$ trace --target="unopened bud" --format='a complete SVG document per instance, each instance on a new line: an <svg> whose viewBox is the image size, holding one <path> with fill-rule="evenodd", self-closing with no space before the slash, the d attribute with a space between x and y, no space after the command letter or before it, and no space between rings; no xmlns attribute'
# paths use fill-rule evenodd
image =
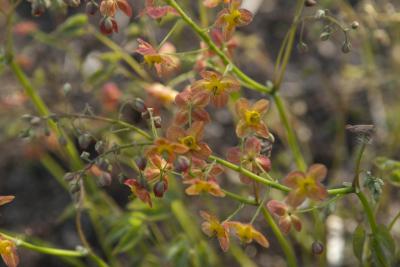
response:
<svg viewBox="0 0 400 267"><path fill-rule="evenodd" d="M107 172L102 172L102 173L98 178L97 176L97 180L99 185L104 187L105 186L109 186L111 184L112 180L111 174Z"/></svg>
<svg viewBox="0 0 400 267"><path fill-rule="evenodd" d="M91 154L85 151L83 151L80 156L81 159L89 161L90 159L89 160L90 155Z"/></svg>
<svg viewBox="0 0 400 267"><path fill-rule="evenodd" d="M190 167L190 163L189 159L183 156L180 156L176 161L175 166L175 170L178 172L184 172L188 171L189 167Z"/></svg>
<svg viewBox="0 0 400 267"><path fill-rule="evenodd" d="M78 141L80 148L85 149L89 146L92 140L92 138L90 134L86 133L85 133L81 135L80 135L78 139Z"/></svg>
<svg viewBox="0 0 400 267"><path fill-rule="evenodd" d="M154 122L154 126L157 128L161 128L162 127L161 123L162 121L160 116L157 116L153 118Z"/></svg>
<svg viewBox="0 0 400 267"><path fill-rule="evenodd" d="M331 35L331 33L329 32L322 32L320 36L320 40L322 41L326 41L329 40L329 39Z"/></svg>
<svg viewBox="0 0 400 267"><path fill-rule="evenodd" d="M99 140L101 141L96 142L95 147L96 152L99 154L100 154L104 153L105 149L105 145L103 141Z"/></svg>
<svg viewBox="0 0 400 267"><path fill-rule="evenodd" d="M315 255L319 255L323 253L324 251L324 245L319 241L314 241L312 244L312 253Z"/></svg>
<svg viewBox="0 0 400 267"><path fill-rule="evenodd" d="M154 193L156 197L162 198L165 193L166 192L168 188L168 184L166 180L162 179L164 180L159 181L154 185L153 190Z"/></svg>
<svg viewBox="0 0 400 267"><path fill-rule="evenodd" d="M44 14L46 8L45 4L43 0L35 0L37 1L32 1L31 6L32 12L31 10L32 15L38 17Z"/></svg>
<svg viewBox="0 0 400 267"><path fill-rule="evenodd" d="M355 30L356 29L359 27L359 22L357 21L353 21L351 25L351 28Z"/></svg>
<svg viewBox="0 0 400 267"><path fill-rule="evenodd" d="M306 43L302 42L300 42L297 46L297 48L300 53L304 53L308 52L308 45Z"/></svg>
<svg viewBox="0 0 400 267"><path fill-rule="evenodd" d="M76 175L75 173L68 172L63 176L65 177L63 177L65 181L70 182L75 179Z"/></svg>
<svg viewBox="0 0 400 267"><path fill-rule="evenodd" d="M271 169L271 161L268 157L262 156L264 157L259 157L257 160L260 165L263 169L264 171L269 172Z"/></svg>
<svg viewBox="0 0 400 267"><path fill-rule="evenodd" d="M136 164L139 169L143 171L146 168L147 162L146 158L142 157L139 157L135 159Z"/></svg>
<svg viewBox="0 0 400 267"><path fill-rule="evenodd" d="M92 2L88 2L85 9L86 14L90 15L94 15L97 12L98 8L97 4L91 1Z"/></svg>
<svg viewBox="0 0 400 267"><path fill-rule="evenodd" d="M143 100L139 98L135 98L135 100L133 102L133 108L137 111L141 113L146 112L147 110L147 108Z"/></svg>
<svg viewBox="0 0 400 267"><path fill-rule="evenodd" d="M315 5L318 3L314 0L306 0L305 2L305 6L310 7Z"/></svg>
<svg viewBox="0 0 400 267"><path fill-rule="evenodd" d="M326 11L321 9L320 9L316 12L315 17L316 19L320 19L326 16Z"/></svg>

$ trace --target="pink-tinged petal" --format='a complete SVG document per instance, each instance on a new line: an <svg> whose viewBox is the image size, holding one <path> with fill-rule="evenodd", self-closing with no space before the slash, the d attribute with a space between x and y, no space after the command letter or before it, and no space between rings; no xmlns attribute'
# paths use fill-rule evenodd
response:
<svg viewBox="0 0 400 267"><path fill-rule="evenodd" d="M15 196L14 196L8 195L10 196L0 196L0 206L7 204L11 202L15 199Z"/></svg>
<svg viewBox="0 0 400 267"><path fill-rule="evenodd" d="M283 184L291 188L296 188L298 185L300 180L305 179L305 174L302 172L298 171L294 171L290 173L286 176L286 177L282 179L282 184Z"/></svg>
<svg viewBox="0 0 400 267"><path fill-rule="evenodd" d="M205 109L199 108L198 108L193 111L192 118L195 122L196 120L206 122L204 123L210 122L210 117L208 113Z"/></svg>
<svg viewBox="0 0 400 267"><path fill-rule="evenodd" d="M171 144L172 147L174 152L178 154L184 154L188 152L189 150L189 148L184 145L176 143Z"/></svg>
<svg viewBox="0 0 400 267"><path fill-rule="evenodd" d="M125 0L118 0L117 3L118 3L118 7L126 16L131 17L132 15L132 9L128 2Z"/></svg>
<svg viewBox="0 0 400 267"><path fill-rule="evenodd" d="M166 136L169 139L173 141L176 141L185 136L185 130L180 127L176 126L173 125L167 129Z"/></svg>
<svg viewBox="0 0 400 267"><path fill-rule="evenodd" d="M160 174L160 170L156 168L146 168L144 172L144 176L150 181L156 179L154 178L158 178Z"/></svg>
<svg viewBox="0 0 400 267"><path fill-rule="evenodd" d="M8 267L17 267L19 263L19 258L17 254L15 246L14 245L11 249L11 252L6 254L1 254L2 258L4 262L7 266Z"/></svg>
<svg viewBox="0 0 400 267"><path fill-rule="evenodd" d="M225 252L227 252L229 248L229 237L227 233L222 234L224 235L218 237L218 239L221 249Z"/></svg>
<svg viewBox="0 0 400 267"><path fill-rule="evenodd" d="M299 232L300 232L302 228L302 224L299 218L295 215L291 215L292 225L293 225L295 230Z"/></svg>
<svg viewBox="0 0 400 267"><path fill-rule="evenodd" d="M175 124L179 125L183 125L187 123L189 118L188 111L182 110L181 110L177 112L175 116Z"/></svg>
<svg viewBox="0 0 400 267"><path fill-rule="evenodd" d="M267 208L268 208L270 212L279 216L283 216L287 214L288 208L285 204L276 200L270 200L267 204Z"/></svg>
<svg viewBox="0 0 400 267"><path fill-rule="evenodd" d="M213 177L221 175L224 172L224 168L221 166L217 164L215 164L209 172L209 176L212 176Z"/></svg>
<svg viewBox="0 0 400 267"><path fill-rule="evenodd" d="M201 210L200 213L200 215L204 220L209 221L213 219L216 219L215 216L211 215L205 211Z"/></svg>
<svg viewBox="0 0 400 267"><path fill-rule="evenodd" d="M201 92L194 92L192 97L193 101L193 105L196 106L203 107L207 106L210 100L209 94L208 94L205 92L199 91Z"/></svg>
<svg viewBox="0 0 400 267"><path fill-rule="evenodd" d="M240 17L239 21L240 23L236 26L243 26L247 25L251 23L253 19L253 15L249 10L245 9L239 9L240 13Z"/></svg>
<svg viewBox="0 0 400 267"><path fill-rule="evenodd" d="M243 174L242 173L239 177L241 182L244 184L249 185L247 184L251 184L253 180L245 175Z"/></svg>
<svg viewBox="0 0 400 267"><path fill-rule="evenodd" d="M222 77L223 76L219 73L212 71L202 71L200 74L201 77L206 80L215 80L213 79L220 80Z"/></svg>
<svg viewBox="0 0 400 267"><path fill-rule="evenodd" d="M208 8L213 8L219 5L221 1L222 0L204 0L203 3L204 6Z"/></svg>
<svg viewBox="0 0 400 267"><path fill-rule="evenodd" d="M261 150L261 142L258 138L254 137L251 137L247 139L245 143L245 150L248 154L249 153L259 154Z"/></svg>
<svg viewBox="0 0 400 267"><path fill-rule="evenodd" d="M246 136L248 132L249 127L248 129L246 122L244 120L240 120L237 125L236 128L236 133L239 138L242 138Z"/></svg>
<svg viewBox="0 0 400 267"><path fill-rule="evenodd" d="M254 104L251 109L260 113L261 114L265 113L268 109L269 105L269 101L265 99L260 99L262 100L259 100L255 103Z"/></svg>
<svg viewBox="0 0 400 267"><path fill-rule="evenodd" d="M215 24L216 27L220 27L224 26L225 22L225 17L228 13L229 15L229 10L226 8L224 9L217 14L217 18Z"/></svg>
<svg viewBox="0 0 400 267"><path fill-rule="evenodd" d="M290 206L295 207L296 207L303 203L306 198L306 194L303 190L299 189L293 189L288 195L286 201Z"/></svg>
<svg viewBox="0 0 400 267"><path fill-rule="evenodd" d="M164 69L162 64L160 63L155 63L154 66L156 70L157 75L161 78L164 76Z"/></svg>
<svg viewBox="0 0 400 267"><path fill-rule="evenodd" d="M264 123L260 123L256 125L257 126L252 127L257 135L262 136L260 137L268 138L269 136L269 131L267 127Z"/></svg>
<svg viewBox="0 0 400 267"><path fill-rule="evenodd" d="M158 7L149 7L146 9L146 13L153 19L159 19L166 15L168 11L166 8Z"/></svg>
<svg viewBox="0 0 400 267"><path fill-rule="evenodd" d="M194 184L185 189L185 193L190 196L199 195L201 191L196 184Z"/></svg>
<svg viewBox="0 0 400 267"><path fill-rule="evenodd" d="M260 156L256 158L257 163L262 167L264 171L269 172L271 169L272 165L271 161L268 157L264 156Z"/></svg>
<svg viewBox="0 0 400 267"><path fill-rule="evenodd" d="M290 231L292 223L291 219L289 215L287 215L279 218L279 227L284 234L288 234Z"/></svg>
<svg viewBox="0 0 400 267"><path fill-rule="evenodd" d="M128 179L124 181L124 184L128 186L128 187L132 187L137 183L135 179Z"/></svg>
<svg viewBox="0 0 400 267"><path fill-rule="evenodd" d="M180 93L176 95L175 99L175 103L178 107L183 108L185 108L188 104L189 99L191 94L191 91L189 87L188 89L186 89Z"/></svg>
<svg viewBox="0 0 400 267"><path fill-rule="evenodd" d="M228 89L228 92L236 92L240 89L240 85L239 81L232 77L225 77L222 82Z"/></svg>
<svg viewBox="0 0 400 267"><path fill-rule="evenodd" d="M208 222L204 222L201 224L201 228L204 233L209 237L213 237L214 233L211 229L210 226L211 228L211 224Z"/></svg>
<svg viewBox="0 0 400 267"><path fill-rule="evenodd" d="M229 95L225 93L221 93L223 94L213 96L211 97L211 101L213 105L217 108L221 108L225 106L228 102L229 98Z"/></svg>
<svg viewBox="0 0 400 267"><path fill-rule="evenodd" d="M310 177L314 180L319 182L323 180L326 177L327 173L327 169L325 165L321 164L314 164L310 166L307 173L307 176Z"/></svg>
<svg viewBox="0 0 400 267"><path fill-rule="evenodd" d="M249 104L248 100L244 98L241 98L236 102L235 107L236 113L239 117L244 119L246 109L247 110L249 110Z"/></svg>
<svg viewBox="0 0 400 267"><path fill-rule="evenodd" d="M204 127L204 123L200 121L196 121L198 122L194 122L191 127L187 130L187 134L195 137L197 141L201 140L203 136Z"/></svg>
<svg viewBox="0 0 400 267"><path fill-rule="evenodd" d="M227 25L223 28L223 35L225 40L227 40L231 39L235 31L236 27L233 25L229 25L231 24Z"/></svg>
<svg viewBox="0 0 400 267"><path fill-rule="evenodd" d="M308 188L307 195L308 198L318 201L323 201L328 196L328 192L327 191L323 186L322 184L318 184Z"/></svg>
<svg viewBox="0 0 400 267"><path fill-rule="evenodd" d="M199 151L194 151L192 152L194 156L195 156L202 159L207 159L212 153L212 151L208 145L204 143L203 143L198 144L198 145L200 149Z"/></svg>
<svg viewBox="0 0 400 267"><path fill-rule="evenodd" d="M150 44L143 40L139 38L138 40L137 38L138 45L138 49L137 47L136 52L141 54L144 55L154 54L158 53L156 51Z"/></svg>
<svg viewBox="0 0 400 267"><path fill-rule="evenodd" d="M240 148L236 147L232 147L234 148L229 148L227 152L227 157L228 161L229 161L236 164L240 164L241 158L241 153Z"/></svg>
<svg viewBox="0 0 400 267"><path fill-rule="evenodd" d="M225 197L225 194L221 189L219 185L213 182L209 182L212 183L210 190L208 191L209 193L210 194L216 197Z"/></svg>

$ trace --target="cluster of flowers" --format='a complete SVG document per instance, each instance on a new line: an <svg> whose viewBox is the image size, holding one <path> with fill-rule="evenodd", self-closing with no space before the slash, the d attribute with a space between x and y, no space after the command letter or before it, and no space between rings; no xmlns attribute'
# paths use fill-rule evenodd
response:
<svg viewBox="0 0 400 267"><path fill-rule="evenodd" d="M5 264L9 267L16 267L19 263L19 258L17 254L16 247L15 243L13 241L6 238L1 235L0 236L0 254ZM13 201L14 197L15 196L0 196L0 206L4 205Z"/></svg>

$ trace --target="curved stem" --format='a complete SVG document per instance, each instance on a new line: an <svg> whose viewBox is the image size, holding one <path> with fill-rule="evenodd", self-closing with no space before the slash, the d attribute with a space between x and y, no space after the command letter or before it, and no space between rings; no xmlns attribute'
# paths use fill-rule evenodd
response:
<svg viewBox="0 0 400 267"><path fill-rule="evenodd" d="M391 231L396 222L400 217L400 212L398 212L398 213L393 219L390 223L388 227L388 230Z"/></svg>
<svg viewBox="0 0 400 267"><path fill-rule="evenodd" d="M284 236L275 222L269 211L264 207L263 206L262 211L264 218L270 226L284 252L286 256L287 263L289 267L295 267L297 266L297 262L295 254L293 248Z"/></svg>

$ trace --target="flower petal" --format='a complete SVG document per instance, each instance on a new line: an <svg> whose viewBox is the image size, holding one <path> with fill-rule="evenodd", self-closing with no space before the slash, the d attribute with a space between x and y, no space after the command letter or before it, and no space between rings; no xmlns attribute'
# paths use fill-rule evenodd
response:
<svg viewBox="0 0 400 267"><path fill-rule="evenodd" d="M118 7L126 16L131 17L132 15L132 9L128 2L125 0L118 0L117 3L118 3Z"/></svg>
<svg viewBox="0 0 400 267"><path fill-rule="evenodd" d="M314 164L309 167L307 174L308 177L312 177L315 181L321 181L326 177L327 173L327 169L325 165L321 164Z"/></svg>
<svg viewBox="0 0 400 267"><path fill-rule="evenodd" d="M279 201L275 200L271 200L267 203L267 207L270 212L279 216L284 216L286 213L287 215L288 208L285 204Z"/></svg>
<svg viewBox="0 0 400 267"><path fill-rule="evenodd" d="M305 174L302 172L298 171L294 171L290 173L286 176L286 177L282 179L282 184L283 184L291 188L296 188L298 185L300 180L305 179Z"/></svg>
<svg viewBox="0 0 400 267"><path fill-rule="evenodd" d="M0 206L4 205L9 203L15 199L15 196L10 195L8 196L0 196Z"/></svg>
<svg viewBox="0 0 400 267"><path fill-rule="evenodd" d="M251 110L257 111L258 112L262 114L266 112L268 109L269 105L269 101L265 99L260 99L262 100L258 100L256 103L255 102L251 108Z"/></svg>

